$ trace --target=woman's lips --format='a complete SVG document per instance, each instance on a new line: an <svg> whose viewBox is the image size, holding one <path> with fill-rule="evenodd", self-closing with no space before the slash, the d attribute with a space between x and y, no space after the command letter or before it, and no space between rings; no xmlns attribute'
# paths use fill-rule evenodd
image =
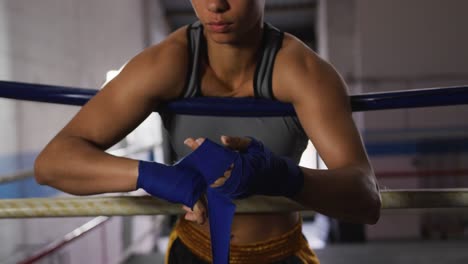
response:
<svg viewBox="0 0 468 264"><path fill-rule="evenodd" d="M225 33L229 31L230 25L233 23L221 22L211 22L213 23L208 23L207 26L208 27L210 31L217 33Z"/></svg>

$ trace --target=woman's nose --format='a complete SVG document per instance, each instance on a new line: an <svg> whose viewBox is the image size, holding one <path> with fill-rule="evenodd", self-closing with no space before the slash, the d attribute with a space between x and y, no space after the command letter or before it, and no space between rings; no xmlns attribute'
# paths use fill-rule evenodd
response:
<svg viewBox="0 0 468 264"><path fill-rule="evenodd" d="M228 2L225 0L209 0L208 3L208 9L210 12L219 13L226 12L224 11L228 10L229 6Z"/></svg>

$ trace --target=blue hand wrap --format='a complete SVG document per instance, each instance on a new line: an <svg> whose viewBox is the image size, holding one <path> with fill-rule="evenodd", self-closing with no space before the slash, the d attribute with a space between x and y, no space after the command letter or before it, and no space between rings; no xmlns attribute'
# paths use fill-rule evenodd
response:
<svg viewBox="0 0 468 264"><path fill-rule="evenodd" d="M139 161L139 173L137 181L137 188L141 188L153 196L161 198L174 203L181 203L192 208L206 190L206 185L202 176L191 167L192 159L196 159L196 156L191 154L172 166L169 166L155 162Z"/></svg>
<svg viewBox="0 0 468 264"><path fill-rule="evenodd" d="M234 167L230 177L224 184L216 189L234 199L238 199L247 197L251 195L261 195L293 197L301 190L304 181L304 177L300 168L289 158L277 156L267 148L258 140L251 138L251 142L245 151L241 152L240 156L234 163Z"/></svg>
<svg viewBox="0 0 468 264"><path fill-rule="evenodd" d="M235 206L230 199L244 198L254 194L273 195L292 197L303 187L303 174L299 167L291 160L277 156L268 149L260 142L252 138L251 142L245 151L237 152L227 149L211 141L207 140L193 152L173 166L167 166L159 163L140 161L137 187L142 188L152 195L165 199L172 202L181 203L191 207L197 202L202 193L206 190L208 202L208 214L210 221L210 229L212 245L213 264L229 263L229 252L232 220L235 212ZM231 176L221 187L206 189L228 170L233 163L234 165Z"/></svg>
<svg viewBox="0 0 468 264"><path fill-rule="evenodd" d="M253 138L246 151L242 152L231 151L209 140L205 141L190 157L186 166L195 170L204 177L206 184L210 185L226 172L233 163L234 165L231 175L222 187L207 188L208 212L210 227L213 260L214 264L228 263L232 220L235 212L235 206L230 199L237 198L243 198L254 194L294 196L301 188L303 184L303 175L299 167L290 160L276 156L259 142Z"/></svg>
<svg viewBox="0 0 468 264"><path fill-rule="evenodd" d="M210 227L213 262L215 264L224 264L229 262L229 256L230 240L232 220L235 212L235 206L228 196L216 191L212 188L207 188L208 214ZM227 149L207 139L189 156L193 157L188 162L187 166L195 170L202 175L205 181L208 186L213 183L227 171L232 164L239 158L239 154L233 151Z"/></svg>

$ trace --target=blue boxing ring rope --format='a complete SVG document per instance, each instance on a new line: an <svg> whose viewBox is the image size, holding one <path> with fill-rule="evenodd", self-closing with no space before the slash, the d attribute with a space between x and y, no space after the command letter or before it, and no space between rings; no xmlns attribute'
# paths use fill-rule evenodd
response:
<svg viewBox="0 0 468 264"><path fill-rule="evenodd" d="M468 86L458 86L456 87L447 87L376 93L370 93L350 96L351 105L353 112L364 111L381 110L405 108L414 108L468 104ZM296 114L291 104L278 102L265 99L243 98L224 98L200 97L171 102L165 106L167 110L178 114L195 115L228 116L248 117L249 116L289 116ZM69 87L22 83L18 82L0 81L0 97L21 100L80 106L83 105L93 97L99 91L94 89L73 88Z"/></svg>
<svg viewBox="0 0 468 264"><path fill-rule="evenodd" d="M170 102L155 110L169 111L177 114L217 116L257 117L264 116L291 116L296 114L293 105L265 99L247 98L227 98L199 97ZM351 107L354 112L361 111L442 106L468 104L468 86L460 86L389 92L373 93L350 96ZM80 106L86 104L99 90L22 83L16 82L0 81L0 97L21 100ZM438 189L436 190L412 190L388 191L382 193L383 209L400 208L459 208L468 207L468 189ZM68 215L63 215L63 211L71 212L67 209L68 203L60 202L58 208L55 212L51 212L53 199L26 201L30 199L18 199L14 201L0 201L0 218L29 217L72 216ZM139 211L132 211L136 204L130 204L125 208L113 212L105 213L99 205L93 205L90 211L73 210L82 214L91 215L97 211L100 215L127 215L168 213L167 209L162 210L161 206L154 206L153 198L146 197L134 197L133 202L137 199L145 199L145 203L150 206ZM217 248L217 243L213 245L213 253L220 253L218 259L224 259L230 255L223 250L229 250L229 242ZM302 210L291 204L283 205L282 210L295 210ZM223 230L221 234L215 233L214 237L223 238L229 235L229 230ZM67 201L76 209L78 201L85 199L80 198ZM263 207L272 210L277 210L277 203L271 203ZM42 206L48 208L42 211L37 208ZM116 198L115 203L119 205ZM93 201L87 205L97 201ZM234 210L230 213L234 214Z"/></svg>
<svg viewBox="0 0 468 264"><path fill-rule="evenodd" d="M466 86L446 87L363 94L349 96L353 112L364 111L458 105L468 104L468 85ZM265 99L245 98L226 98L200 97L171 102L154 111L165 110L178 114L245 117L278 116L296 115L293 105ZM0 81L0 98L7 98L21 100L79 106L83 105L91 99L100 90L92 89L74 88L70 87L5 81ZM467 189L403 190L385 190L381 191L383 202L382 209L413 208L468 208L468 187ZM261 212L308 210L298 205L292 205L291 201L277 200L272 207L269 199L254 200L257 206L251 206L247 203L241 202L241 211L248 212L253 212L257 210ZM154 214L181 212L179 207L152 199L153 204L158 204L159 210L149 209L149 207L142 207L140 211L132 211L136 206L131 206L119 209L103 211L98 215L115 215ZM1 208L5 200L0 200L0 218L10 217L19 218L26 217L67 216L65 212L58 211L43 213L25 213L27 206L26 202L14 210L10 208L8 212L3 212ZM93 214L93 210L84 212L75 212L80 216ZM134 203L133 198L123 199L130 204ZM12 200L11 204L16 204L21 201ZM40 204L47 202L41 200L36 202ZM16 199L22 201L27 199Z"/></svg>
<svg viewBox="0 0 468 264"><path fill-rule="evenodd" d="M71 213L62 211L60 206L53 210L47 209L55 206L48 203L54 203L53 199L24 199L0 200L0 218L51 217L104 215L149 215L175 213L182 212L178 206L162 202L157 199L146 199L134 197L114 197L116 203L120 203L119 208L108 208L98 199L92 199L87 203L95 203L95 208L99 208L99 212L92 208ZM458 105L468 104L468 86L459 86L455 87L447 87L363 94L349 96L353 112L364 111ZM202 97L170 102L163 109L179 114L246 117L251 116L280 116L295 115L293 105L265 99L243 98L223 98ZM385 190L381 191L383 203L382 209L452 208L468 208L468 189L437 189L427 190L421 189ZM6 81L0 81L0 98L7 98L21 100L79 106L83 105L93 97L99 90ZM260 197L250 200L256 205L252 205L245 201L239 201L239 212L281 212L303 210L308 210L287 199L274 199ZM71 198L59 203L65 206L69 203L80 203L83 198ZM28 212L30 203L36 203L36 212Z"/></svg>

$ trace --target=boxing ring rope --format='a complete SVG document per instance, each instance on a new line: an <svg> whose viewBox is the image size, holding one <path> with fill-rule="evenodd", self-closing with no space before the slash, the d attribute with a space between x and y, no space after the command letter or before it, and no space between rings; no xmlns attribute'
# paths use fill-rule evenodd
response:
<svg viewBox="0 0 468 264"><path fill-rule="evenodd" d="M403 91L391 92L370 93L350 96L351 104L353 111L366 111L440 106L468 104L468 86L458 86L454 87L431 88ZM277 116L296 115L292 105L268 100L241 98L213 98L199 97L201 98L188 99L172 102L165 107L171 111L178 114L201 115L238 116ZM96 94L98 90L45 85L31 84L15 82L0 81L0 97L21 100L52 103L79 106L83 105Z"/></svg>
<svg viewBox="0 0 468 264"><path fill-rule="evenodd" d="M28 218L51 217L106 216L156 215L165 214L182 214L181 205L170 203L160 199L148 196L107 196L103 197L91 197L20 199L6 199L0 200L0 218ZM382 209L416 209L439 208L468 208L468 189L409 189L407 190L389 190L381 191L382 201ZM278 212L307 211L308 209L293 201L285 198L279 197L254 196L247 199L235 201L238 213L267 213Z"/></svg>
<svg viewBox="0 0 468 264"><path fill-rule="evenodd" d="M42 247L28 255L20 257L13 257L12 263L25 264L32 264L50 255L69 244L108 222L111 218L107 216L97 216L97 217L76 228L61 238L54 241ZM126 147L106 151L112 155L121 156L125 156L138 154L147 152L152 150L161 144L147 144L147 145L136 147ZM0 184L10 182L16 181L33 176L34 171L25 171L23 172L19 172L14 174L9 177L5 176L0 177ZM18 199L23 203L25 199Z"/></svg>
<svg viewBox="0 0 468 264"><path fill-rule="evenodd" d="M97 228L103 225L111 219L109 216L98 216L80 226L58 239L41 247L37 250L25 256L17 257L13 257L12 261L8 259L11 263L26 264L32 264L56 252L67 245L91 232ZM160 146L160 144L147 144L147 145L136 147L126 147L106 151L112 155L121 156L128 156L147 152L152 150L156 147ZM9 180L13 181L20 180L19 173L18 173L16 178L12 176ZM30 171L30 174L24 173L28 177L32 176L33 171ZM128 258L131 252L131 251L126 252ZM20 199L22 203L25 199Z"/></svg>
<svg viewBox="0 0 468 264"><path fill-rule="evenodd" d="M28 170L23 170L8 174L0 176L0 184L4 184L21 180L25 179L30 178L33 176L34 172L32 169L26 169Z"/></svg>
<svg viewBox="0 0 468 264"><path fill-rule="evenodd" d="M22 199L0 200L0 218L58 217L81 216L92 216L176 214L183 213L180 205L170 203L154 198L145 196L141 197L121 196L117 197L96 197L63 198L47 199ZM406 108L441 106L468 104L468 86L433 88L406 91L375 93L350 96L353 111L363 111ZM165 106L163 110L167 110L180 114L231 116L274 116L295 115L292 105L267 100L243 98L196 98L173 102ZM452 208L468 208L468 189L419 189L417 190L386 190L381 192L383 202L382 209ZM0 97L23 100L74 105L83 105L98 91L95 90L0 81ZM255 196L248 199L236 201L239 213L260 213L308 210L293 201L284 198Z"/></svg>

